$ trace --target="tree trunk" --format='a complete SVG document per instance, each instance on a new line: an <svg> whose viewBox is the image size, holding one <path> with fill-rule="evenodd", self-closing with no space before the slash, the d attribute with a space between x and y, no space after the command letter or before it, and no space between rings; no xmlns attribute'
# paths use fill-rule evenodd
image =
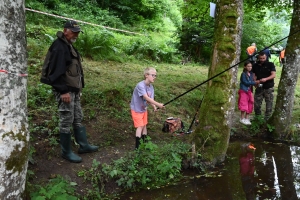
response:
<svg viewBox="0 0 300 200"><path fill-rule="evenodd" d="M291 124L294 101L294 93L298 78L299 70L300 52L299 48L300 38L300 31L299 33L300 25L300 4L299 0L294 0L294 7L290 31L291 36L288 39L287 45L285 53L286 63L284 64L278 88L278 92L275 109L273 114L269 121L275 128L274 133L274 137L278 139L282 139L287 137L290 129Z"/></svg>
<svg viewBox="0 0 300 200"><path fill-rule="evenodd" d="M227 1L223 0L219 0L217 4L215 26L214 43L212 55L212 63L209 70L209 78L219 73L225 72L208 82L206 93L199 112L199 122L200 122L195 131L191 136L191 141L195 144L197 153L198 152L205 149L203 156L211 165L224 161L228 145L235 105L237 81L237 67L227 70L229 68L239 62L241 49L240 49L242 29L242 19L243 15L242 6L243 2L240 0L231 0Z"/></svg>
<svg viewBox="0 0 300 200"><path fill-rule="evenodd" d="M0 20L0 65L1 63L0 72L0 200L13 199L24 199L23 195L25 188L27 168L28 164L29 142L29 137L27 117L27 107L26 102L27 96L26 92L27 84L26 70L27 66L26 49L25 14L24 0L0 0L0 11L1 15Z"/></svg>

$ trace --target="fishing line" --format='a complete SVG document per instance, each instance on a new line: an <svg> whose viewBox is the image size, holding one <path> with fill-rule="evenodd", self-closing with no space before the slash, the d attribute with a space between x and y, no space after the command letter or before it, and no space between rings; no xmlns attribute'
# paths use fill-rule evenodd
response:
<svg viewBox="0 0 300 200"><path fill-rule="evenodd" d="M227 69L217 74L203 82L199 84L185 92L179 95L168 102L164 104L164 106L174 101L184 95L190 92L200 86L204 84L218 76L227 71L243 62L247 61L249 59L256 55L252 55L254 56L251 56L230 67ZM203 96L198 107L196 112L191 123L187 132L185 132L185 134L189 134L193 132L192 129L192 125L193 127L194 122L199 111L204 98L204 96ZM300 31L300 30L297 31L281 39L266 47L262 50L257 53L258 54L262 52L266 49L267 49L276 44L295 34Z"/></svg>
<svg viewBox="0 0 300 200"><path fill-rule="evenodd" d="M227 71L234 67L235 67L241 63L246 61L255 56L254 54L253 56L251 56L230 67L219 73L206 80L192 88L181 94L176 97L165 103L164 102L164 106L165 106L172 102L188 93L202 85L215 78ZM297 31L277 41L266 47L262 50L258 52L258 54L262 52L266 49L269 48L274 45L278 43L295 34L299 32L300 30L297 30Z"/></svg>

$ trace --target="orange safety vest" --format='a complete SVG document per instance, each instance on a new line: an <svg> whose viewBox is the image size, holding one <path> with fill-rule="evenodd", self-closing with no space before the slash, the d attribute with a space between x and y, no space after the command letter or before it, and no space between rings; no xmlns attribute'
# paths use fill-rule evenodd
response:
<svg viewBox="0 0 300 200"><path fill-rule="evenodd" d="M249 46L247 49L248 55L253 55L255 53L256 49L256 47L254 46Z"/></svg>
<svg viewBox="0 0 300 200"><path fill-rule="evenodd" d="M281 51L280 53L280 57L282 60L285 56L285 49Z"/></svg>

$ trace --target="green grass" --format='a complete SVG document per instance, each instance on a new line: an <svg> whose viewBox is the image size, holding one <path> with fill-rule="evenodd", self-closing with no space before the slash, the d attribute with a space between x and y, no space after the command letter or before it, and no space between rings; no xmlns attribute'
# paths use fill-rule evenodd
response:
<svg viewBox="0 0 300 200"><path fill-rule="evenodd" d="M154 114L150 112L150 123L153 123L156 131L158 132L163 119L169 116L180 117L188 126L194 115L205 90L206 84L201 86L173 101L172 100L185 92L201 83L207 79L208 66L192 65L159 64L157 63L150 64L144 63L123 63L108 61L97 62L85 58L83 63L85 75L86 86L83 90L82 103L86 120L95 120L106 121L109 119L114 119L118 122L123 123L119 127L130 127L128 131L132 131L131 122L131 118L129 112L129 105L134 87L139 81L143 80L143 72L144 68L151 66L156 68L158 76L154 83L155 91L155 100L159 102L165 103L172 101L166 106L166 110ZM51 107L50 113L55 113L55 103L52 98L51 89L44 85L39 83L39 79L40 75L39 71L43 60L39 60L37 65L33 65L29 67L31 73L28 84L28 97L29 113L36 117L41 116L50 117L45 115L44 109ZM296 124L300 117L299 105L300 91L298 82L295 93L295 103L293 120ZM276 63L275 96L276 94L282 68ZM238 81L243 68L239 66L238 75ZM111 125L107 124L108 128Z"/></svg>
<svg viewBox="0 0 300 200"><path fill-rule="evenodd" d="M157 70L158 77L154 83L155 91L155 99L160 102L165 103L171 100L202 82L206 79L207 73L207 66L189 65L155 64L133 63L121 63L108 61L104 62L97 62L86 59L83 60L86 84L83 90L82 103L86 119L95 118L96 114L99 118L111 116L109 117L116 118L122 122L132 122L128 111L132 93L134 88L139 81L143 80L143 71L147 66L154 66ZM49 107L50 106L56 109L53 102L51 90L48 86L39 83L38 67L33 70L28 82L28 90L29 112L33 114L37 117L43 115L41 106ZM164 112L159 112L158 115L178 116L185 120L193 116L205 89L204 85L168 104Z"/></svg>
<svg viewBox="0 0 300 200"><path fill-rule="evenodd" d="M85 55L83 65L86 83L81 100L84 114L83 124L89 128L90 141L94 142L102 148L108 146L116 146L130 140L135 132L129 110L129 105L133 90L137 83L143 79L143 72L145 68L151 66L156 68L158 76L154 84L155 90L155 100L164 103L172 101L166 106L166 110L161 110L156 113L149 111L149 120L148 131L152 138L155 165L169 156L169 149L178 150L163 144L178 138L171 138L169 134L162 133L161 129L164 121L169 116L180 117L188 128L190 124L206 88L206 84L201 86L173 101L173 99L206 80L208 71L208 66L190 63L186 65L167 64L162 62L180 63L181 55L176 51L177 39L167 34L161 35L157 32L143 36L126 35L92 27L85 25L81 25L85 32L78 40L75 45L81 53ZM28 109L29 125L32 144L37 139L42 146L42 150L49 152L49 156L57 156L58 142L58 123L57 106L52 94L50 87L39 82L43 59L57 31L62 29L63 20L45 16L38 16L33 13L26 13L26 29L28 57ZM53 194L53 198L73 193L73 184L59 178L45 187L40 187L33 196ZM171 178L179 173L181 161L174 160L174 156L162 163L161 170L171 174L166 174ZM298 122L300 118L299 104L300 92L299 81L295 92L294 123ZM119 19L106 15L104 11L93 15L97 18L104 15L108 25L116 24L122 28ZM67 4L60 4L59 14L75 8ZM42 5L34 1L28 1L28 6L43 11ZM139 164L148 163L147 156L134 160ZM125 187L132 188L131 182L124 182L120 179L119 184ZM276 87L278 85L281 69L277 67ZM34 152L41 150L31 148L31 162L34 162ZM120 168L116 162L110 167ZM128 162L127 166L133 166L137 163ZM166 147L156 149L155 144ZM182 142L189 137L181 137ZM159 156L159 151L167 155ZM76 18L81 15L77 14L71 17ZM158 172L153 173L154 180ZM238 78L242 70L240 66ZM162 183L169 179L161 179ZM99 195L96 190L93 195ZM176 167L169 169L172 164ZM90 18L84 19L92 22ZM141 178L146 174L141 173ZM123 178L121 173L119 178ZM57 6L56 2L53 6ZM56 185L61 187L53 187Z"/></svg>
<svg viewBox="0 0 300 200"><path fill-rule="evenodd" d="M101 135L101 139L94 139L101 148L108 146L116 146L122 144L127 140L131 140L130 137L134 135L135 130L132 124L129 105L132 93L134 88L139 81L143 80L143 71L146 67L151 66L156 68L158 76L154 83L155 91L155 99L160 102L165 103L184 93L207 79L208 66L194 64L186 65L182 65L150 63L138 62L124 63L109 61L96 62L85 58L83 64L85 74L86 86L83 90L82 103L84 115L84 124L88 126L94 130L94 135ZM38 135L47 138L48 144L48 151L59 148L54 136L58 138L57 131L58 120L56 111L57 107L52 95L50 87L39 83L42 60L36 58L34 64L29 66L28 92L28 107L32 140ZM161 129L164 120L168 117L172 116L181 118L188 128L200 102L205 90L206 83L187 94L170 103L166 106L166 110L161 110L156 113L150 110L148 130L151 136L152 141L159 146L165 146L164 142L170 142L179 139L166 133L162 133ZM294 123L298 122L300 117L299 107L300 89L298 81L295 94L295 103L293 119ZM119 185L126 188L135 188L130 182L122 182L122 171L118 172L120 178ZM275 92L276 94L282 68L277 67ZM116 163L121 161L117 161L109 167L114 167L115 171L121 169ZM188 137L179 138L184 144ZM162 157L155 157L159 160L164 160L166 154ZM238 72L238 78L243 69L239 67ZM167 169L170 163L167 163L162 169ZM94 191L91 195L96 195L98 191ZM136 163L130 163L133 167ZM161 180L161 184L163 184L165 180ZM237 115L239 112L236 107ZM129 158L126 162L130 162Z"/></svg>

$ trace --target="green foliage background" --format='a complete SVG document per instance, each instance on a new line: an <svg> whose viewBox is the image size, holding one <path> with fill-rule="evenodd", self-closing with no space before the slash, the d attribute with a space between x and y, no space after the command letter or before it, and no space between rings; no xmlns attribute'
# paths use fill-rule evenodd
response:
<svg viewBox="0 0 300 200"><path fill-rule="evenodd" d="M214 28L214 18L209 17L209 1L157 0L112 0L25 0L26 7L103 26L132 31L140 34L129 34L89 25L81 24L85 34L81 34L75 45L84 57L84 64L87 81L82 100L86 121L100 120L99 124L95 123L93 128L101 130L107 133L102 139L100 147L115 145L129 136L123 132L133 132L134 128L128 124L130 116L126 109L135 84L142 79L142 70L147 66L151 65L157 69L159 77L155 83L156 91L156 99L165 103L205 80L207 76L207 66L198 65L204 63L209 64L213 42ZM48 48L55 38L56 31L61 30L65 20L26 11L26 26L28 57L28 108L30 127L30 132L37 135L46 135L50 147L49 160L53 155L58 145L57 138L57 127L56 106L52 96L51 88L39 83L40 70ZM125 188L135 189L138 182L142 183L144 188L147 184L162 184L180 177L181 161L189 149L184 143L177 143L172 146L162 145L166 148L159 148L151 142L144 146L146 151L141 153L144 157L132 154L109 165L103 165L103 171L97 163L88 171L82 171L78 173L94 184L101 182L101 176L110 176L117 179L119 185ZM242 45L242 51L252 42L257 42L259 50L288 34L288 11L273 17L275 10L252 7L250 1L244 5L245 9ZM166 112L152 118L153 125L148 131L157 132L161 127L161 119L166 117L170 114L181 117L188 127L196 110L205 87L202 87L173 102ZM47 196L51 199L68 196L73 199L73 185L59 178L53 180L48 186L36 188L36 192L32 193L32 197ZM145 172L132 175L138 165L143 165ZM159 170L149 174L150 169L145 166L151 161L150 168L159 165ZM100 194L95 191L89 195L101 199ZM110 122L117 122L123 126L117 127L112 127ZM153 140L160 140L162 136L153 134ZM299 91L294 94L299 97ZM167 153L171 148L172 154ZM242 59L246 54L242 52ZM148 155L153 153L152 158Z"/></svg>
<svg viewBox="0 0 300 200"><path fill-rule="evenodd" d="M82 28L86 32L81 36L81 40L76 44L81 52L84 52L84 56L97 60L109 59L122 62L136 60L140 60L175 63L182 63L195 62L209 64L213 42L214 26L214 18L209 16L210 9L209 6L210 1L199 1L193 0L184 2L183 0L122 0L110 1L106 0L102 1L98 0L91 1L87 0L26 0L26 7L69 18L72 18L100 25L95 27L90 25L82 24ZM290 14L291 14L289 1L272 8L272 4L266 4L260 7L252 6L259 3L253 0L249 0L244 3L243 32L241 61L246 57L245 49L253 42L257 43L258 50L262 50L265 46L269 46L280 39L288 35ZM26 14L28 36L37 38L51 42L49 39L55 38L55 33L64 23L63 19L56 18L27 11ZM136 34L128 34L103 28L103 26L120 29L138 33ZM281 48L285 46L287 40L285 40L273 47L276 48Z"/></svg>

